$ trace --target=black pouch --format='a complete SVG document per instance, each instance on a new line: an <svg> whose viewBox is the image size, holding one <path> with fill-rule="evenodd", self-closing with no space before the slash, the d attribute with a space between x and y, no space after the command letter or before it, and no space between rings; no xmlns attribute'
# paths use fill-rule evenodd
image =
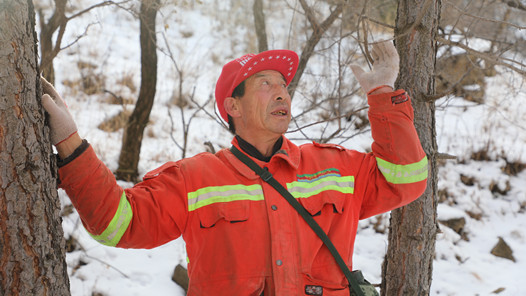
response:
<svg viewBox="0 0 526 296"><path fill-rule="evenodd" d="M359 285L360 290L361 289L365 296L379 296L379 294L373 285L364 278L362 272L359 270L354 270L356 271L352 271L352 276L355 278ZM351 296L356 296L356 294L351 290Z"/></svg>

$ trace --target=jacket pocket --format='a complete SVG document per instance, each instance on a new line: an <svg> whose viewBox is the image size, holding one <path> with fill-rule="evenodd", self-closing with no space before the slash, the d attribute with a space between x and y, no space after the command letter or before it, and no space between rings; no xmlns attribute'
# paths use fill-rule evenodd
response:
<svg viewBox="0 0 526 296"><path fill-rule="evenodd" d="M206 228L214 226L217 222L224 221L232 223L241 222L248 220L250 209L250 203L254 201L264 200L263 190L259 184L248 185L238 184L233 185L215 186L201 188L195 191L188 193L188 208L191 212L195 211L200 221L202 227Z"/></svg>
<svg viewBox="0 0 526 296"><path fill-rule="evenodd" d="M217 203L205 206L197 210L197 214L199 218L201 228L209 228L214 227L217 223L226 222L231 223L235 223L247 221L249 217L250 207L249 202L243 201L237 201L235 202Z"/></svg>
<svg viewBox="0 0 526 296"><path fill-rule="evenodd" d="M333 213L342 214L344 209L345 197L338 193L333 193L327 192L322 194L321 194L307 198L299 198L299 201L306 210L313 216L319 216L322 214L322 210L327 206L326 212L328 211Z"/></svg>

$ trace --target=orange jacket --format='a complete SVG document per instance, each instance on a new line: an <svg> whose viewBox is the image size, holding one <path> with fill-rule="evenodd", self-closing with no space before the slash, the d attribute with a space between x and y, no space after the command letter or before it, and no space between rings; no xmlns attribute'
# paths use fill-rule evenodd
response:
<svg viewBox="0 0 526 296"><path fill-rule="evenodd" d="M227 148L215 154L202 153L190 158L168 163L145 175L143 182L124 190L117 185L113 175L98 159L90 147L73 161L60 168L61 184L71 199L89 233L101 243L126 248L152 248L182 236L185 241L189 260L188 269L190 280L188 295L262 295L306 295L305 290L311 286L321 287L324 295L349 295L347 281L327 248L284 198L235 157ZM427 159L422 149L413 124L413 109L405 92L401 90L393 93L369 96L369 115L374 142L371 153L361 153L335 145L314 143L297 146L285 138L281 148L267 164L252 158L260 165L265 167L291 192L322 227L351 268L354 242L359 220L405 205L420 196L426 187ZM234 138L233 145L238 145Z"/></svg>

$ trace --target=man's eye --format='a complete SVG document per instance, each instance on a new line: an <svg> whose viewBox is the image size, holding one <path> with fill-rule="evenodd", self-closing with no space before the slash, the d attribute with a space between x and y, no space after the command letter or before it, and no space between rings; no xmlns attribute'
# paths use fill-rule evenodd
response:
<svg viewBox="0 0 526 296"><path fill-rule="evenodd" d="M265 85L269 85L269 82L267 81L262 81L262 84Z"/></svg>

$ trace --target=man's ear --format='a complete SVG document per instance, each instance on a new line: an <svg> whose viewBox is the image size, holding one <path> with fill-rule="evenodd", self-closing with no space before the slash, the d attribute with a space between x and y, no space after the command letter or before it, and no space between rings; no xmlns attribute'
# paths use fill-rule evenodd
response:
<svg viewBox="0 0 526 296"><path fill-rule="evenodd" d="M227 97L226 99L225 97L224 105L225 111L233 118L239 117L241 116L241 112L238 100L232 97Z"/></svg>

